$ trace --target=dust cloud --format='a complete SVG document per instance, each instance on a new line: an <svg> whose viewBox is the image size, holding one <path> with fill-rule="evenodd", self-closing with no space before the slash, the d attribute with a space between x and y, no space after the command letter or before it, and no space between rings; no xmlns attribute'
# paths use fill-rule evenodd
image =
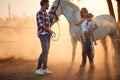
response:
<svg viewBox="0 0 120 80"><path fill-rule="evenodd" d="M2 20L0 19L0 59L6 59L11 58L27 60L38 60L41 50L41 45L38 37L37 36L37 31L36 22L35 20L28 17L26 18L18 18L20 19L14 18L10 20L6 19L7 20ZM71 39L70 37L68 24L66 20L64 19L61 21L59 21L59 26L57 24L53 25L52 29L53 29L58 37L59 34L58 27L61 27L60 28L60 39L59 37L58 41L52 41L51 39L51 45L49 53L49 61L48 65L53 65L51 66L55 69L52 69L59 72L58 69L59 68L63 69L63 71L67 71L66 70L66 66L70 65L71 60L72 56L72 50ZM101 45L100 41L97 41L97 46L93 46L95 47L95 58L94 56L95 69L94 80L109 80L109 78L112 80L117 80L116 77L116 75L119 79L119 75L120 69L119 71L119 66L116 66L116 62L115 58L114 49L113 49L111 41L109 37L107 37L108 54L105 54L104 51L102 44ZM79 68L79 66L81 63L82 58L81 51L81 45L78 41L77 45L75 63L73 69L70 69L74 71L70 72L69 70L69 75L67 74L70 78L75 78L79 78L80 76L75 75ZM89 62L87 59L86 71L89 69ZM58 75L59 74L66 76L62 74L64 72L60 72L60 73L56 74L57 77ZM81 78L83 77L87 78L87 75L83 76L81 74ZM65 70L64 70L64 66L62 65L65 65ZM85 74L89 74L86 72L85 72ZM63 22L65 23L67 24L63 24ZM76 77L71 77L74 76ZM97 78L99 77L100 79ZM76 79L72 79L74 80Z"/></svg>
<svg viewBox="0 0 120 80"><path fill-rule="evenodd" d="M41 51L41 45L38 37L37 36L37 32L36 21L33 19L29 17L19 18L14 17L10 19L0 20L1 23L0 24L0 58L3 59L11 57L24 59L26 60L30 60L28 59L34 60L38 59L39 56ZM60 60L71 61L72 53L72 48L71 39L69 33L69 28L66 20L64 18L63 20L63 21L58 21L60 26L59 26L56 24L52 26L53 32L54 30L57 36L60 34L60 39L59 37L58 41L52 41L51 39L51 45L49 55L50 55L49 59L54 61L56 59L60 61ZM103 47L99 46L102 44L97 44L99 45L95 46L95 59L97 59L97 61L101 61L101 56L104 60L104 54ZM81 45L78 41L77 47L76 56L77 61L81 60ZM58 27L60 27L60 33L59 34ZM111 55L113 56L112 52L110 50ZM111 45L111 43L107 44L110 45ZM64 24L63 23L63 22L67 24Z"/></svg>
<svg viewBox="0 0 120 80"><path fill-rule="evenodd" d="M0 19L0 38L1 36L0 41L0 58L2 59L11 58L11 57L15 58L19 59L17 58L28 59L34 59L35 55L37 55L38 50L37 49L41 46L37 45L39 44L39 41L36 34L37 29L35 20L29 17L25 17L21 18L17 17L14 17L10 19Z"/></svg>
<svg viewBox="0 0 120 80"><path fill-rule="evenodd" d="M39 38L37 36L37 30L36 21L33 19L29 17L23 17L21 18L17 17L13 17L10 19L0 19L0 51L0 59L5 59L10 58L21 59L30 60L34 60L38 59L39 56L41 52L41 46ZM62 22L59 22L59 26L56 24L54 24L52 28L55 32L57 36L59 35L59 31L58 27L60 27L60 38L59 37L58 41L52 41L51 39L51 45L50 52L49 52L51 57L58 57L56 58L61 59L67 55L68 59L71 55L72 48L70 40L69 29L68 24L62 25L61 27Z"/></svg>

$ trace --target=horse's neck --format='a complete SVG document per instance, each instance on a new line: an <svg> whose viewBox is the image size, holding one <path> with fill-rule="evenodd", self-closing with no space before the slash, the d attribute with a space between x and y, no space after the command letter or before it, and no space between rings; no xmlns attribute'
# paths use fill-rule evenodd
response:
<svg viewBox="0 0 120 80"><path fill-rule="evenodd" d="M76 10L76 18L78 22L81 18L80 14L80 10L78 9L73 9L75 8L68 6L70 5L66 5L66 6L63 10L63 14L66 18L70 24L73 24L73 20L72 11L75 10Z"/></svg>
<svg viewBox="0 0 120 80"><path fill-rule="evenodd" d="M73 22L73 18L72 13L71 15L72 10L73 9L69 8L65 10L64 11L63 15L65 16L69 23L72 23Z"/></svg>

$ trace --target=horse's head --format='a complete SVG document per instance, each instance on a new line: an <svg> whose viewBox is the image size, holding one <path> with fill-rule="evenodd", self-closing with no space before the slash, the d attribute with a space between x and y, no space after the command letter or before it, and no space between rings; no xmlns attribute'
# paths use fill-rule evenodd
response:
<svg viewBox="0 0 120 80"><path fill-rule="evenodd" d="M51 17L52 18L56 18L62 14L63 13L62 6L63 1L66 1L64 0L55 0L54 3L53 3L51 8L49 12Z"/></svg>
<svg viewBox="0 0 120 80"><path fill-rule="evenodd" d="M68 21L72 21L73 17L72 19L72 14L71 14L73 10L76 10L77 12L77 17L79 21L80 17L81 19L79 7L72 3L67 0L55 0L54 3L53 3L51 8L49 12L52 19L55 19L56 18L62 14L66 17Z"/></svg>

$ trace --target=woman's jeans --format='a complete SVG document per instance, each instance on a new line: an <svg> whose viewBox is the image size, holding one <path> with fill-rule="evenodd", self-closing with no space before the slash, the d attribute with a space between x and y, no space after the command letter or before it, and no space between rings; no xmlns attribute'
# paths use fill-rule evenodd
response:
<svg viewBox="0 0 120 80"><path fill-rule="evenodd" d="M94 53L94 48L91 36L86 36L85 39L86 37L86 42L83 42L83 46L82 55L82 66L84 66L85 68L87 57L88 56L90 64L91 66L94 62L93 63Z"/></svg>

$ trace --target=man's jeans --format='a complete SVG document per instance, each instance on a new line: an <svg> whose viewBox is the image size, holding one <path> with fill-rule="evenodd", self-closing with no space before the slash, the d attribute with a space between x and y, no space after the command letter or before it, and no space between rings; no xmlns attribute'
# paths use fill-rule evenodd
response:
<svg viewBox="0 0 120 80"><path fill-rule="evenodd" d="M42 53L41 53L38 61L38 65L37 69L41 69L43 63L43 69L47 68L47 57L49 52L50 44L50 35L46 35L48 34L44 35L39 35L40 43L41 41Z"/></svg>

